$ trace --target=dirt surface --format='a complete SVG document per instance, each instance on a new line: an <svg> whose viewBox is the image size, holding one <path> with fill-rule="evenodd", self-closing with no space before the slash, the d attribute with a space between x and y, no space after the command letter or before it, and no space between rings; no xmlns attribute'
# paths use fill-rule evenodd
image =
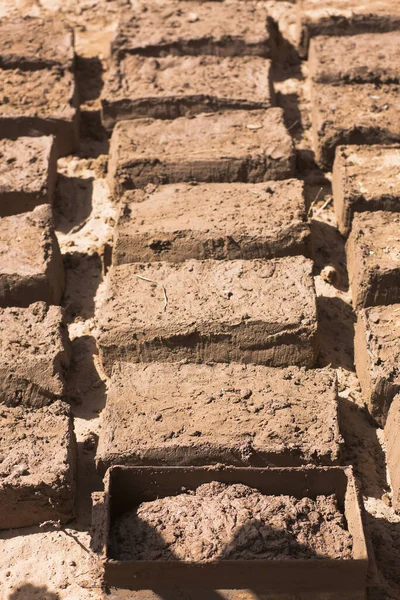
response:
<svg viewBox="0 0 400 600"><path fill-rule="evenodd" d="M68 154L76 150L78 143L78 126L77 101L75 82L73 74L56 67L52 69L40 69L33 71L26 71L19 69L6 69L0 72L2 81L0 116L0 124L2 128L2 137L14 139L19 136L26 136L36 131L40 135L56 135L58 155Z"/></svg>
<svg viewBox="0 0 400 600"><path fill-rule="evenodd" d="M196 54L226 56L257 55L269 58L273 55L276 42L271 21L263 3L231 2L229 6L229 18L227 18L226 6L220 2L197 2L187 1L183 4L180 0L158 1L130 0L131 9L124 12L112 46L112 54L117 61L127 54L144 54L148 56L158 56L166 54Z"/></svg>
<svg viewBox="0 0 400 600"><path fill-rule="evenodd" d="M124 195L118 220L114 231L113 261L115 265L138 261L143 262L162 260L178 262L191 258L198 259L230 259L273 258L287 255L310 254L310 230L306 220L306 212L302 181L294 180L258 184L173 184L129 192Z"/></svg>
<svg viewBox="0 0 400 600"><path fill-rule="evenodd" d="M400 253L400 238L399 233L400 215L391 212L378 211L374 212L363 212L356 215L353 220L352 229L346 248L349 277L352 294L353 306L357 309L370 306L394 304L400 301L400 269L399 265Z"/></svg>
<svg viewBox="0 0 400 600"><path fill-rule="evenodd" d="M255 182L289 178L294 175L295 159L292 140L284 125L282 109L272 108L265 111L226 111L218 113L203 113L191 119L183 117L168 121L145 119L121 122L115 126L111 140L108 170L113 193L119 196L124 190L144 187L148 184L171 183L190 181L209 182ZM144 138L147 144L141 143Z"/></svg>
<svg viewBox="0 0 400 600"><path fill-rule="evenodd" d="M312 367L315 363L317 344L317 327L314 283L311 276L312 262L301 256L263 261L199 261L191 260L176 264L167 262L123 265L112 268L108 280L107 299L101 309L98 340L105 372L110 375L113 362L120 360L139 362L192 360L190 361L251 362L273 366L287 366L291 364Z"/></svg>
<svg viewBox="0 0 400 600"><path fill-rule="evenodd" d="M61 308L54 306L47 307L44 302L38 302L27 308L5 308L0 310L0 395L1 403L10 406L21 405L40 407L63 395L65 388L66 372L70 362L70 352L68 336L62 317L62 312Z"/></svg>
<svg viewBox="0 0 400 600"><path fill-rule="evenodd" d="M32 211L0 219L0 307L15 306L26 307L35 302L42 301L55 305L60 304L64 289L64 270L62 258L54 229L51 205L39 205Z"/></svg>
<svg viewBox="0 0 400 600"><path fill-rule="evenodd" d="M338 460L342 443L339 432L336 381L334 373L328 370L274 369L249 365L194 365L166 364L132 365L121 363L114 368L106 406L101 418L102 429L96 460L102 472L113 464L164 464L187 465L216 463L259 466L294 466L302 464L335 464Z"/></svg>
<svg viewBox="0 0 400 600"><path fill-rule="evenodd" d="M322 557L348 559L352 558L352 542L350 534L346 531L343 516L338 510L334 496L298 499L288 496L263 496L259 491L240 484L228 485L217 482L198 486L195 491L140 504L134 512L124 514L112 526L111 551L113 558L120 560L178 560L194 562L207 562L219 560L274 560Z"/></svg>
<svg viewBox="0 0 400 600"><path fill-rule="evenodd" d="M6 139L0 140L0 217L32 210L39 204L52 203L53 195L57 173L57 167L54 138L49 136L36 138L21 137L14 141Z"/></svg>
<svg viewBox="0 0 400 600"><path fill-rule="evenodd" d="M297 3L297 31L296 36L298 49L302 56L306 56L310 39L315 36L326 35L336 35L341 36L375 32L381 32L394 31L400 29L400 8L397 0L325 0L322 6L319 0L302 0Z"/></svg>
<svg viewBox="0 0 400 600"><path fill-rule="evenodd" d="M391 212L400 212L400 146L374 146L346 146L337 148L333 170L333 183L334 206L339 229L344 234L349 234L352 219L354 213L365 211L383 210Z"/></svg>
<svg viewBox="0 0 400 600"><path fill-rule="evenodd" d="M47 407L32 409L21 407L8 408L1 405L0 414L1 436L0 441L0 529L23 527L41 523L47 520L59 520L63 522L70 520L74 513L76 456L75 440L69 406L60 400Z"/></svg>
<svg viewBox="0 0 400 600"><path fill-rule="evenodd" d="M398 57L400 53L400 32L395 32L385 33L371 33L345 37L327 36L320 36L313 38L310 44L308 61L311 79L320 83L350 82L365 83L400 83L400 67L398 63Z"/></svg>
<svg viewBox="0 0 400 600"><path fill-rule="evenodd" d="M400 322L400 304L395 305L372 307L359 312L355 333L355 364L364 399L372 415L384 422L391 402L395 394L400 391L400 381L398 365L399 355L399 347L398 343Z"/></svg>
<svg viewBox="0 0 400 600"><path fill-rule="evenodd" d="M204 112L212 112L224 109L265 109L272 106L274 97L271 79L271 61L258 57L177 56L169 56L158 58L128 55L112 68L102 94L102 120L105 127L111 130L118 120L146 117L169 119ZM196 78L191 77L191 73L196 73Z"/></svg>
<svg viewBox="0 0 400 600"><path fill-rule="evenodd" d="M350 84L342 86L313 83L312 90L313 114L313 146L317 162L323 167L328 169L332 167L336 147L345 144L391 144L400 142L400 126L398 116L400 106L398 85Z"/></svg>
<svg viewBox="0 0 400 600"><path fill-rule="evenodd" d="M59 20L29 18L15 18L1 24L0 31L0 68L33 70L56 66L66 70L72 70L75 56L74 49L74 33L72 28Z"/></svg>

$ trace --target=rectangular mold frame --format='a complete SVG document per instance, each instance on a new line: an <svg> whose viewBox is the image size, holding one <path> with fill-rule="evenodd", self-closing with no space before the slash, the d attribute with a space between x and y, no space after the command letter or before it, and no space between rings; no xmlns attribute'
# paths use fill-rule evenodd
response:
<svg viewBox="0 0 400 600"><path fill-rule="evenodd" d="M114 466L109 469L105 477L105 492L94 494L92 548L103 556L104 583L108 586L132 590L151 589L176 589L180 590L201 589L248 589L277 594L318 593L338 593L365 594L368 557L362 522L360 501L351 467L242 468L244 467L133 467ZM182 488L191 489L212 481L218 481L229 484L240 483L257 489L265 495L291 495L298 498L335 494L346 519L349 531L353 538L353 559L341 560L333 559L253 560L223 560L210 563L199 563L164 561L120 561L112 559L109 552L110 528L113 519L142 502L182 493Z"/></svg>

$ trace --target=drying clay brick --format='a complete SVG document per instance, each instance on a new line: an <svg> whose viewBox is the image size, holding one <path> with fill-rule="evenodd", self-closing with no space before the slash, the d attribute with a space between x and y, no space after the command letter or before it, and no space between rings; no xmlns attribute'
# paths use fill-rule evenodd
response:
<svg viewBox="0 0 400 600"><path fill-rule="evenodd" d="M57 156L69 154L75 151L79 144L79 133L78 102L74 75L70 72L55 67L51 69L42 69L31 71L25 71L17 69L6 69L0 71L2 86L0 94L0 137L14 139L22 136L43 135L54 135L56 138Z"/></svg>
<svg viewBox="0 0 400 600"><path fill-rule="evenodd" d="M309 59L310 74L313 80L320 83L350 82L365 83L400 83L400 32L391 32L387 33L371 33L352 36L320 36L313 39L310 44Z"/></svg>
<svg viewBox="0 0 400 600"><path fill-rule="evenodd" d="M387 420L385 425L384 434L386 445L386 459L390 477L393 494L392 495L392 506L396 511L400 511L400 438L399 434L400 428L400 395L396 395L392 402L388 413Z"/></svg>
<svg viewBox="0 0 400 600"><path fill-rule="evenodd" d="M0 29L0 68L17 68L25 70L32 70L58 66L66 70L72 70L74 63L74 36L73 29L67 25L62 20L33 18L18 18L2 22Z"/></svg>
<svg viewBox="0 0 400 600"><path fill-rule="evenodd" d="M332 168L336 146L348 144L394 144L400 142L400 121L399 117L400 103L399 86L395 85L354 84L338 85L312 83L312 130L313 144L317 162L323 167L328 169Z"/></svg>
<svg viewBox="0 0 400 600"><path fill-rule="evenodd" d="M51 207L47 205L39 205L31 212L0 218L0 307L15 306L26 307L37 301L44 301L50 304L60 304L64 288L64 270L62 257L54 230Z"/></svg>
<svg viewBox="0 0 400 600"><path fill-rule="evenodd" d="M248 182L252 183L294 177L295 159L293 141L284 124L282 108L272 108L265 111L228 111L220 113L203 113L193 118L183 117L172 120L141 119L116 123L111 140L109 165L108 169L111 187L115 195L121 195L125 190L144 187L149 183L173 183L189 181L218 182Z"/></svg>
<svg viewBox="0 0 400 600"><path fill-rule="evenodd" d="M372 415L380 422L384 422L391 402L396 393L400 392L400 374L399 370L400 346L399 340L400 336L400 304L395 305L374 307L361 310L358 315L355 333L355 364L358 377L361 385L363 397Z"/></svg>
<svg viewBox="0 0 400 600"><path fill-rule="evenodd" d="M200 259L238 259L267 258L310 253L310 230L307 221L302 182L293 179L280 182L272 182L257 184L234 183L224 184L171 184L150 189L129 191L124 195L114 234L113 264L162 260L178 262L189 258Z"/></svg>
<svg viewBox="0 0 400 600"><path fill-rule="evenodd" d="M57 173L57 159L54 138L50 136L43 137L21 137L15 140L0 139L0 217L11 215L32 210L39 204L52 204Z"/></svg>
<svg viewBox="0 0 400 600"><path fill-rule="evenodd" d="M357 309L371 306L392 304L400 301L400 214L378 211L376 212L363 212L356 215L353 220L352 230L347 242L346 250L350 284L351 285L353 306Z"/></svg>
<svg viewBox="0 0 400 600"><path fill-rule="evenodd" d="M117 65L112 68L102 93L102 122L107 129L112 129L117 121L145 117L168 119L173 119L184 115L228 109L259 109L272 107L273 101L273 89L271 77L271 61L258 57L229 57L223 58L212 56L170 56L162 58L154 58L135 55L128 55Z"/></svg>
<svg viewBox="0 0 400 600"><path fill-rule="evenodd" d="M248 466L297 466L303 464L336 464L339 458L342 441L339 433L336 376L332 370L306 370L295 367L279 369L250 365L203 365L160 363L146 365L119 363L114 368L106 405L101 417L101 432L96 460L101 473L114 464L133 465L193 465L221 463Z"/></svg>
<svg viewBox="0 0 400 600"><path fill-rule="evenodd" d="M353 215L358 212L383 210L394 212L400 212L400 146L344 146L337 148L333 170L333 186L334 204L339 230L346 235L350 232Z"/></svg>
<svg viewBox="0 0 400 600"><path fill-rule="evenodd" d="M99 321L99 342L104 369L109 375L114 362L122 360L130 362L173 361L188 360L195 362L250 362L272 366L294 365L312 367L315 362L317 346L317 326L315 292L312 274L312 262L302 256L269 260L202 261L190 260L183 263L135 263L111 268L105 302L102 308Z"/></svg>
<svg viewBox="0 0 400 600"><path fill-rule="evenodd" d="M70 363L70 351L67 326L63 323L62 308L54 306L48 306L42 302L38 302L27 308L10 308L0 309L0 404L11 406L22 405L34 407L40 407L49 403L63 395L65 391L65 376Z"/></svg>
<svg viewBox="0 0 400 600"><path fill-rule="evenodd" d="M397 0L325 0L321 4L321 0L300 0L296 3L297 15L296 39L298 50L301 56L306 57L310 39L316 36L346 36L373 32L378 33L400 30L400 4Z"/></svg>
<svg viewBox="0 0 400 600"><path fill-rule="evenodd" d="M276 43L276 31L263 3L251 2L183 2L179 0L147 0L132 3L132 9L123 14L112 44L112 56L117 62L128 54L143 54L147 56L162 56L167 54L186 55L212 55L225 56L256 55L268 58L274 54Z"/></svg>
<svg viewBox="0 0 400 600"><path fill-rule="evenodd" d="M48 520L66 522L74 516L76 446L72 419L69 406L60 400L50 406L34 410L23 407L8 408L4 406L0 407L0 425L1 429L0 448L0 529L8 529L24 527L42 523Z"/></svg>

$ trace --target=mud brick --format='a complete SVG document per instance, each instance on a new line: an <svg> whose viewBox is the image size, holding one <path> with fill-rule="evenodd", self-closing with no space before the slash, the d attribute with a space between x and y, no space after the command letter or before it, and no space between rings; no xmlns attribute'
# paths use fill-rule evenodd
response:
<svg viewBox="0 0 400 600"><path fill-rule="evenodd" d="M2 83L2 88L0 94L0 137L14 139L23 136L41 136L54 135L56 138L57 156L66 155L76 150L79 144L78 102L74 76L71 72L55 67L51 69L41 69L30 71L15 69L0 70L0 76Z"/></svg>
<svg viewBox="0 0 400 600"><path fill-rule="evenodd" d="M353 306L357 309L371 306L392 304L400 301L400 214L381 211L359 213L354 217L352 230L346 245L347 263L352 294Z"/></svg>
<svg viewBox="0 0 400 600"><path fill-rule="evenodd" d="M225 56L256 55L268 58L273 56L276 45L276 31L263 3L251 2L195 2L175 0L147 0L132 3L132 10L124 11L115 37L112 44L112 57L118 61L128 54L143 54L147 56L162 56L167 54L186 55L212 55Z"/></svg>
<svg viewBox="0 0 400 600"><path fill-rule="evenodd" d="M336 379L334 372L327 370L306 370L296 367L281 369L250 365L205 365L158 363L146 365L119 363L114 368L106 405L101 417L102 426L96 460L99 469L103 474L107 468L115 464L134 465L194 465L219 463L243 466L297 466L303 464L336 464L339 458L342 441L339 433Z"/></svg>
<svg viewBox="0 0 400 600"><path fill-rule="evenodd" d="M55 145L53 136L43 136L38 138L26 137L21 137L16 140L0 139L0 217L6 216L32 210L39 204L52 204L57 173L57 159Z"/></svg>
<svg viewBox="0 0 400 600"><path fill-rule="evenodd" d="M271 77L271 61L258 57L228 57L224 58L212 56L169 56L162 58L145 57L136 55L128 55L117 65L112 68L102 94L102 119L105 127L111 130L117 121L145 117L172 119L183 115L227 109L251 109L270 108L273 103L273 89Z"/></svg>
<svg viewBox="0 0 400 600"><path fill-rule="evenodd" d="M60 304L64 288L64 270L62 257L54 230L50 205L40 205L31 212L0 218L0 307L15 306L26 307L37 301L44 301L50 304Z"/></svg>
<svg viewBox="0 0 400 600"><path fill-rule="evenodd" d="M0 529L9 529L34 525L49 520L65 522L72 518L74 513L76 447L73 424L69 406L63 402L58 401L50 406L34 410L24 407L0 407L0 425L1 429L0 444Z"/></svg>
<svg viewBox="0 0 400 600"><path fill-rule="evenodd" d="M392 497L392 506L396 511L400 511L400 438L399 434L400 428L400 395L396 395L392 402L389 410L385 427L384 434L386 445L386 458L393 492Z"/></svg>
<svg viewBox="0 0 400 600"><path fill-rule="evenodd" d="M0 68L17 68L25 70L32 70L58 66L66 70L72 70L74 62L74 36L73 29L60 20L54 19L28 18L9 19L0 25Z"/></svg>
<svg viewBox="0 0 400 600"><path fill-rule="evenodd" d="M27 308L8 308L0 309L0 403L9 406L23 405L33 407L41 407L61 397L65 391L65 375L70 363L70 351L67 327L63 322L62 309L55 306L48 306L43 302L38 302Z"/></svg>
<svg viewBox="0 0 400 600"><path fill-rule="evenodd" d="M335 158L333 170L333 186L334 204L339 230L346 235L350 232L353 215L358 212L383 210L394 212L400 212L400 146L344 146L337 148Z"/></svg>
<svg viewBox="0 0 400 600"><path fill-rule="evenodd" d="M315 361L317 340L316 303L311 261L301 256L269 260L236 261L190 260L183 263L135 263L111 268L105 302L102 308L99 323L99 342L104 369L109 375L115 361L140 362L189 360L193 362L250 362L272 366L294 365L312 367Z"/></svg>
<svg viewBox="0 0 400 600"><path fill-rule="evenodd" d="M359 312L355 335L355 364L357 373L361 386L364 399L371 413L379 422L384 423L392 400L400 390L399 360L400 356L400 303L395 305L374 307L364 309Z"/></svg>
<svg viewBox="0 0 400 600"><path fill-rule="evenodd" d="M114 235L113 264L162 260L177 262L190 258L199 259L234 259L271 258L299 254L310 255L310 231L307 221L302 182L293 180L255 184L238 183L220 184L172 184L148 190L127 191L124 197Z"/></svg>
<svg viewBox="0 0 400 600"><path fill-rule="evenodd" d="M310 39L314 37L323 35L332 36L346 36L367 33L381 33L400 30L400 5L397 0L324 0L323 4L321 0L299 0L296 5L297 9L297 29L296 36L298 50L301 56L306 57Z"/></svg>
<svg viewBox="0 0 400 600"><path fill-rule="evenodd" d="M183 117L172 120L141 119L116 123L111 140L109 166L110 184L115 195L120 195L127 189L142 188L151 183L160 184L194 181L207 182L248 182L252 183L294 177L295 159L293 142L284 124L282 108L273 108L265 111L228 111L220 113L203 113L193 118Z"/></svg>
<svg viewBox="0 0 400 600"><path fill-rule="evenodd" d="M378 87L373 84L355 84L341 85L313 83L312 96L312 131L313 143L317 162L323 167L330 169L333 163L336 146L351 144L394 144L400 142L400 121L398 117L400 109L399 85L382 85Z"/></svg>
<svg viewBox="0 0 400 600"><path fill-rule="evenodd" d="M319 36L313 39L310 44L309 61L310 75L314 81L322 83L348 82L369 83L400 83L400 66L399 62L400 50L400 32L390 32L388 33L370 33L351 36Z"/></svg>

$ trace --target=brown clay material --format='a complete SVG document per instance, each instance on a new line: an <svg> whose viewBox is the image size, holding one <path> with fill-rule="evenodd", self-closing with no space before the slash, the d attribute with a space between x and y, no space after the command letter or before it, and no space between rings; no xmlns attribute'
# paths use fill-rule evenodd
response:
<svg viewBox="0 0 400 600"><path fill-rule="evenodd" d="M223 109L265 109L273 106L273 89L271 77L271 61L258 57L228 57L224 58L212 56L170 56L159 58L128 55L112 68L102 93L102 122L107 129L112 129L117 121L145 117L168 119L204 112L212 112Z"/></svg>
<svg viewBox="0 0 400 600"><path fill-rule="evenodd" d="M0 448L0 529L9 529L30 526L49 520L65 522L72 518L74 514L75 480L75 464L76 456L75 439L69 406L59 400L50 406L34 410L23 407L8 408L0 406L0 425L1 429Z"/></svg>
<svg viewBox="0 0 400 600"><path fill-rule="evenodd" d="M52 204L57 172L57 158L54 137L50 136L40 137L20 137L15 140L0 139L0 217L11 215L32 210L39 204Z"/></svg>
<svg viewBox="0 0 400 600"><path fill-rule="evenodd" d="M363 212L356 215L353 220L352 230L346 245L347 263L352 294L353 305L356 309L379 305L389 305L400 301L400 214L382 211Z"/></svg>
<svg viewBox="0 0 400 600"><path fill-rule="evenodd" d="M390 480L392 488L392 506L397 512L400 511L400 438L399 434L400 428L400 395L396 395L392 402L388 413L387 420L385 425L384 434L386 445L386 456L387 464L390 476Z"/></svg>
<svg viewBox="0 0 400 600"><path fill-rule="evenodd" d="M300 0L296 3L297 11L296 40L299 53L303 57L307 56L310 39L316 36L344 36L368 33L381 33L400 30L400 6L397 0L325 0L322 5L321 0Z"/></svg>
<svg viewBox="0 0 400 600"><path fill-rule="evenodd" d="M27 17L3 21L0 27L0 68L4 69L15 68L26 70L33 70L56 66L66 70L72 70L74 61L74 36L73 29L66 24L62 19L51 19L31 18Z"/></svg>
<svg viewBox="0 0 400 600"><path fill-rule="evenodd" d="M105 478L105 492L102 499L97 498L95 539L104 564L104 579L106 584L134 590L154 588L156 580L158 589L203 590L212 589L253 589L276 598L280 594L296 597L328 592L329 597L352 597L357 592L362 596L366 583L367 555L357 494L352 470L337 467L269 469L222 467L129 467L112 467ZM229 523L226 528L231 530L238 549L236 556L232 561L233 547L228 544L228 555L216 560L159 560L155 556L137 560L115 560L111 555L111 529L116 521L142 504L164 499L164 503L180 503L184 492L183 505L188 495L192 496L197 488L199 494L207 489L205 501L192 517L186 518L185 531L188 535L192 524L198 519L206 519L216 507L215 498L207 493L211 490L222 490L222 498L229 494L225 515L232 513L229 504L238 507L256 494L262 507L266 502L260 495L272 497L266 500L277 507L278 497L281 502L282 515L286 515L287 500L282 502L282 496L291 496L296 506L306 508L302 513L303 526L313 518L312 511L306 515L310 500L318 502L317 497L333 495L340 511L345 517L352 544L352 552L347 559L337 560L307 553L290 560L282 548L285 544L278 532L280 528L278 515L275 530L277 544L272 558L249 559L248 544L252 527L242 525L248 514L238 509L236 529ZM203 549L198 545L191 549L197 559L205 554L206 545L215 539L223 540L224 532L216 528L218 510L206 536L196 537L205 541ZM286 530L286 540L289 546L295 545L296 532L291 530L288 518ZM260 536L257 528L260 549L264 539L271 539L264 528L265 536ZM321 521L316 509L315 532ZM245 485L258 491L249 493ZM173 496L176 500L166 500L167 496ZM169 514L165 523L171 523ZM252 505L251 512L258 510Z"/></svg>
<svg viewBox="0 0 400 600"><path fill-rule="evenodd" d="M18 69L8 69L0 70L0 75L2 83L0 113L0 137L14 139L22 136L43 135L55 135L58 156L69 154L75 151L79 144L79 135L78 102L74 76L71 72L55 67L51 69L40 69L32 71L25 71Z"/></svg>
<svg viewBox="0 0 400 600"><path fill-rule="evenodd" d="M319 36L312 39L310 43L309 60L310 76L315 82L324 83L346 82L363 83L400 83L400 31L385 33L369 33L352 36Z"/></svg>
<svg viewBox="0 0 400 600"><path fill-rule="evenodd" d="M343 146L336 149L335 161L333 168L333 184L334 206L339 229L345 236L350 232L353 215L358 212L383 210L394 212L400 212L400 146L377 146Z"/></svg>
<svg viewBox="0 0 400 600"><path fill-rule="evenodd" d="M336 374L328 370L306 370L295 367L279 369L250 365L225 364L205 365L161 363L139 364L117 363L114 368L106 405L101 417L101 433L96 458L97 466L102 474L113 464L135 465L156 464L177 465L226 464L262 466L297 466L303 464L334 464L338 462L342 443L338 424Z"/></svg>
<svg viewBox="0 0 400 600"><path fill-rule="evenodd" d="M191 491L139 504L135 509L122 515L112 525L110 554L114 559L124 561L181 561L203 563L221 560L280 560L311 559L315 557L348 560L352 558L352 539L346 527L344 516L339 510L335 496L318 496L315 500L305 497L301 499L283 495L269 496L261 494L257 489L241 484L227 484L216 482L206 483Z"/></svg>
<svg viewBox="0 0 400 600"><path fill-rule="evenodd" d="M295 180L257 184L232 183L228 184L173 184L141 190L129 191L124 195L114 235L113 264L117 265L132 262L148 262L159 260L178 262L191 258L198 259L236 259L269 258L299 254L310 255L310 231L306 215L302 182Z"/></svg>
<svg viewBox="0 0 400 600"><path fill-rule="evenodd" d="M384 423L392 400L400 390L399 358L400 354L399 338L400 334L400 304L390 306L372 307L359 311L355 334L355 364L357 373L361 386L364 400L371 413L380 423Z"/></svg>
<svg viewBox="0 0 400 600"><path fill-rule="evenodd" d="M115 361L141 362L189 360L193 362L250 362L272 366L298 365L312 367L315 362L317 347L317 328L315 290L312 275L312 262L303 256L269 260L202 261L190 260L179 264L165 262L144 264L136 263L114 267L110 271L105 302L100 312L99 327L99 343L104 369L109 375Z"/></svg>
<svg viewBox="0 0 400 600"><path fill-rule="evenodd" d="M264 111L228 111L220 113L203 113L193 118L183 117L167 121L151 119L141 119L117 123L111 139L109 164L108 168L110 184L115 195L121 195L125 190L145 187L148 183L161 184L192 181L205 182L248 182L252 183L290 178L294 175L295 157L292 139L284 124L282 108L274 108Z"/></svg>
<svg viewBox="0 0 400 600"><path fill-rule="evenodd" d="M35 407L41 407L62 396L65 391L65 375L70 363L70 349L67 329L63 322L61 307L49 306L42 302L38 302L27 308L10 308L0 309L0 403L10 406L21 405Z"/></svg>
<svg viewBox="0 0 400 600"><path fill-rule="evenodd" d="M0 218L0 307L13 306L26 307L37 301L44 301L50 304L60 304L64 288L64 270L63 261L54 229L51 206L43 204L38 206L31 212Z"/></svg>
<svg viewBox="0 0 400 600"><path fill-rule="evenodd" d="M341 145L352 144L394 144L400 142L400 121L398 117L400 109L399 89L397 85L351 84L341 85L312 83L312 129L313 145L317 161L320 166L329 170L333 164L336 148Z"/></svg>
<svg viewBox="0 0 400 600"><path fill-rule="evenodd" d="M197 2L174 0L164 1L150 0L142 1L131 2L131 9L123 13L112 47L112 55L117 62L127 54L142 54L148 56L162 56L167 54L188 55L210 55L227 56L256 55L269 58L273 55L276 43L275 30L266 10L262 3L252 2Z"/></svg>

